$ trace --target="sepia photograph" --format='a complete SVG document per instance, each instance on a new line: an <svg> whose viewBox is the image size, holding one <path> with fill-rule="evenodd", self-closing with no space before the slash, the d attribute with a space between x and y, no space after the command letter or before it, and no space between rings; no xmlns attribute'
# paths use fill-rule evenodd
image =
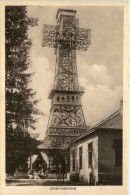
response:
<svg viewBox="0 0 130 195"><path fill-rule="evenodd" d="M125 172L124 157L125 153L124 146L127 130L127 120L125 129L124 126L125 114L124 107L128 102L124 96L125 84L123 75L126 64L124 64L124 24L125 10L123 4L119 6L111 5L82 5L77 4L65 5L56 3L56 5L30 5L32 4L12 5L9 4L4 6L5 19L4 23L5 31L5 108L5 175L4 179L6 187L27 186L48 186L50 190L76 190L76 187L93 187L93 189L99 186L118 187L122 187L125 183L124 176Z"/></svg>

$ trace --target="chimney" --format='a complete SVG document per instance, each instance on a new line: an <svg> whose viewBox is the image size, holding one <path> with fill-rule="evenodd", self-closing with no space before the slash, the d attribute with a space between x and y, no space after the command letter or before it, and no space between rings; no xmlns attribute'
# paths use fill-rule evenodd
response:
<svg viewBox="0 0 130 195"><path fill-rule="evenodd" d="M120 113L122 116L123 112L123 100L121 100L120 103Z"/></svg>

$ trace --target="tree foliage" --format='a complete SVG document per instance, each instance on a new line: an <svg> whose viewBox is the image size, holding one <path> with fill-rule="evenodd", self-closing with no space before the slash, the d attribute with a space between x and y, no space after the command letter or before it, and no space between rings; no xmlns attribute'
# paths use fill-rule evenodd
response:
<svg viewBox="0 0 130 195"><path fill-rule="evenodd" d="M27 10L25 6L6 6L5 11L5 32L6 42L5 44L6 54L5 58L6 62L6 171L9 172L16 169L20 165L25 163L32 149L34 149L38 143L35 139L32 138L28 132L28 129L35 129L35 123L38 121L34 115L41 114L36 107L38 100L34 100L36 92L33 91L33 89L29 88L29 83L31 79L32 74L28 73L28 69L30 65L30 61L29 54L31 45L31 41L28 37L28 32L29 28L37 25L37 19L27 17Z"/></svg>
<svg viewBox="0 0 130 195"><path fill-rule="evenodd" d="M70 167L70 153L68 145L68 143L64 137L60 137L59 139L52 140L51 146L50 147L50 151L49 151L51 155L53 158L53 163L58 167L60 164L61 166L61 171L63 174L70 171L69 169ZM64 174L63 176L63 181L64 179Z"/></svg>

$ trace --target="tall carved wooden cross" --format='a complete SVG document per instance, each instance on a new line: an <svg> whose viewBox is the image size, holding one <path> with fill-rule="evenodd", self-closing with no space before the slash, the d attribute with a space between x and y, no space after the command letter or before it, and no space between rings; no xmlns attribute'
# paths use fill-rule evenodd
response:
<svg viewBox="0 0 130 195"><path fill-rule="evenodd" d="M44 25L43 36L44 34L43 42L43 46L51 47L55 48L56 60L56 68L54 85L50 93L49 98L52 99L52 105L49 118L48 127L46 133L46 137L51 137L53 142L56 137L64 138L66 142L82 133L86 131L86 126L81 103L81 96L84 92L83 88L80 87L78 81L76 61L76 50L87 50L91 42L90 37L90 29L79 28L79 22L76 18L76 10L69 10L59 9L56 17L57 21L57 25Z"/></svg>

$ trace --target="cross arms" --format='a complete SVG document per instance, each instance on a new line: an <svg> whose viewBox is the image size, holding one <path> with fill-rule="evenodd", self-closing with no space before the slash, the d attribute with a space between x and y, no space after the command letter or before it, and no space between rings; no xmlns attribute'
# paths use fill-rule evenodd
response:
<svg viewBox="0 0 130 195"><path fill-rule="evenodd" d="M57 27L58 26L53 25L49 25L45 24L44 26L43 33L43 41L42 45L43 47L47 47L56 48L59 40L57 37L58 32ZM78 50L87 50L91 43L91 31L90 29L80 28L77 30L76 31L76 43L75 48Z"/></svg>
<svg viewBox="0 0 130 195"><path fill-rule="evenodd" d="M76 49L78 50L82 50L86 51L89 47L91 43L91 30L90 29L80 28L78 33L77 40Z"/></svg>
<svg viewBox="0 0 130 195"><path fill-rule="evenodd" d="M56 26L54 25L49 25L45 24L43 30L43 41L42 45L43 47L47 47L56 48Z"/></svg>

